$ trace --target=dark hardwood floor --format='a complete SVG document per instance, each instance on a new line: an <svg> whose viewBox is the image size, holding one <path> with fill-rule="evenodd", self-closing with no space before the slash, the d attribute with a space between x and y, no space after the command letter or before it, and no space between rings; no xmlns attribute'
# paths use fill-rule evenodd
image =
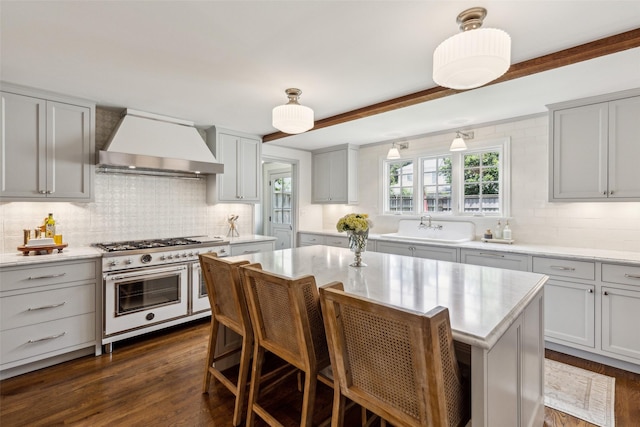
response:
<svg viewBox="0 0 640 427"><path fill-rule="evenodd" d="M92 426L200 426L230 427L233 408L233 395L221 385L212 386L209 394L201 394L201 387L209 324L207 320L115 344L113 353L95 357L90 356L9 379L0 382L0 425L4 427L69 425ZM640 375L548 351L547 356L552 359L616 377L616 427L640 426ZM287 426L299 423L296 411L301 401L294 382L283 392L272 396L270 403L276 414ZM591 426L591 424L547 408L545 412L545 426ZM319 385L319 396L315 418L319 422L330 415L332 390L324 385ZM359 425L358 410L352 410L348 425Z"/></svg>

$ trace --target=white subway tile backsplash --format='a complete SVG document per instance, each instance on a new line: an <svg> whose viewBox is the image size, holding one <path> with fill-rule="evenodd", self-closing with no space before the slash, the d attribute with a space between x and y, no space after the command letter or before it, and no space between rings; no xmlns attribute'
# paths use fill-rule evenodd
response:
<svg viewBox="0 0 640 427"><path fill-rule="evenodd" d="M48 212L53 212L65 240L71 246L89 245L97 242L152 238L205 235L226 235L228 227L226 221L228 213L233 212L239 215L239 228L241 233L253 234L253 205L206 205L206 182L202 180L186 180L173 178L99 173L95 175L95 200L91 203L29 202L10 202L0 203L0 233L3 253L13 251L22 243L22 229L27 228L33 229L41 223Z"/></svg>

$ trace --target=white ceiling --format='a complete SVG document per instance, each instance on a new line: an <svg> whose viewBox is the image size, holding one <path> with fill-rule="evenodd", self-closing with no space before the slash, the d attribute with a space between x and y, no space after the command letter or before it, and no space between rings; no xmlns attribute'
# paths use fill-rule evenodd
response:
<svg viewBox="0 0 640 427"><path fill-rule="evenodd" d="M640 22L640 0L564 1L481 1L432 0L428 1L270 1L0 1L0 76L1 80L93 100L104 107L126 107L189 120L204 128L213 125L260 135L277 131L271 126L271 108L286 102L285 89L292 86L302 89L301 103L314 109L317 120L432 87L432 53L440 42L459 31L454 19L465 8L481 6L489 10L484 26L500 28L512 35L512 64L637 28ZM459 128L471 129L473 125L546 111L545 104L631 88L640 87L640 48L634 49L340 125L268 142L292 148L311 149L344 143L364 144Z"/></svg>

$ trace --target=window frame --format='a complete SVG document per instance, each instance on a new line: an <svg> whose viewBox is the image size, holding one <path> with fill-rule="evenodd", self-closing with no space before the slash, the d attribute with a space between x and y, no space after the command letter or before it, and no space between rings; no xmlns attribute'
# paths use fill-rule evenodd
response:
<svg viewBox="0 0 640 427"><path fill-rule="evenodd" d="M448 147L437 150L430 149L418 152L413 156L405 156L401 159L388 160L383 158L381 168L383 180L383 186L381 209L381 215L401 216L430 215L434 217L457 217L461 218L482 217L509 217L511 201L511 158L510 149L511 141L510 136L496 139L467 143L472 146L468 150L457 152L449 152ZM494 213L488 212L464 212L464 173L463 160L465 155L483 152L496 151L500 153L499 172L499 211ZM423 211L423 200L424 178L423 161L429 159L450 157L452 166L451 199L452 203L451 211ZM390 165L404 161L413 161L413 210L399 212L390 210L389 201L389 183Z"/></svg>

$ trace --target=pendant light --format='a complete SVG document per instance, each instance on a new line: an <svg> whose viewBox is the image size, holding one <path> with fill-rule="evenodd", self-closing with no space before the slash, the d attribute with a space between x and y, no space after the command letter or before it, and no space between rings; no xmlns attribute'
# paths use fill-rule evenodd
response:
<svg viewBox="0 0 640 427"><path fill-rule="evenodd" d="M461 90L476 88L486 84L502 76L510 67L511 38L504 30L489 28L480 28L487 13L486 9L478 7L465 10L458 15L457 21L463 31L445 40L435 49L433 57L433 79L436 84L444 87Z"/></svg>
<svg viewBox="0 0 640 427"><path fill-rule="evenodd" d="M464 151L468 149L464 140L467 139L473 139L475 133L471 132L465 133L460 131L456 131L456 136L452 142L449 151Z"/></svg>
<svg viewBox="0 0 640 427"><path fill-rule="evenodd" d="M275 107L272 112L272 125L277 129L285 133L292 134L297 134L305 132L314 127L314 113L312 109L308 107L299 104L298 99L302 93L300 89L290 88L285 91L289 99L287 104Z"/></svg>

